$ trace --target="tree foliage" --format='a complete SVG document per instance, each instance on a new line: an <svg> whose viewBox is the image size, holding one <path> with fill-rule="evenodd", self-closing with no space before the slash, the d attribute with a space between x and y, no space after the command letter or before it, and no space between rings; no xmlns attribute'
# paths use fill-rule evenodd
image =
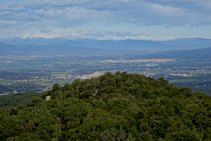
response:
<svg viewBox="0 0 211 141"><path fill-rule="evenodd" d="M28 101L29 103L32 97L36 97L41 95L41 93L33 92L27 92L25 93L19 93L14 95L8 96L1 96L0 99L0 108L7 107L15 107L20 105L24 105L28 103Z"/></svg>
<svg viewBox="0 0 211 141"><path fill-rule="evenodd" d="M179 88L169 84L162 78L155 80L142 75L134 74L128 74L125 72L118 72L114 74L109 72L97 78L93 78L84 80L75 80L71 85L67 84L62 87L57 84L54 85L53 90L46 93L39 97L33 99L26 105L10 109L0 109L0 139L3 140L100 140L104 141L111 140L138 140L142 141L151 140L159 141L170 140L180 141L184 140L189 141L206 141L211 140L211 98L204 94L194 92L188 88ZM46 101L46 96L51 96L50 100Z"/></svg>

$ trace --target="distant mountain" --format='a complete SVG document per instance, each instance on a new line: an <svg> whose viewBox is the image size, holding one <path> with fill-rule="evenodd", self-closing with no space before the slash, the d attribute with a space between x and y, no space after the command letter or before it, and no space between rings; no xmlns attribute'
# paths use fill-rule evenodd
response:
<svg viewBox="0 0 211 141"><path fill-rule="evenodd" d="M51 39L41 38L28 38L24 39L20 38L12 38L3 40L7 43L0 43L0 48L1 50L0 55L109 55L120 55L138 54L145 55L149 52L153 53L157 52L157 56L158 55L170 56L168 55L174 56L190 54L202 52L206 54L210 52L210 51L206 49L193 51L189 52L188 50L199 49L211 47L211 39L195 38L189 38L177 39L169 41L161 41L139 40L103 40L85 39L81 39L73 40L62 38L55 38ZM158 52L159 51L169 51L167 52ZM184 51L177 51L182 50Z"/></svg>
<svg viewBox="0 0 211 141"><path fill-rule="evenodd" d="M139 58L145 59L149 59L154 58L154 59L158 58L156 59L163 58L169 58L176 59L174 58L181 59L193 59L202 60L200 61L205 60L211 60L211 47L207 48L198 49L188 50L171 50L165 51L149 52L142 55L137 54L136 56L136 54L132 55L126 55L125 57L128 59L141 59Z"/></svg>
<svg viewBox="0 0 211 141"><path fill-rule="evenodd" d="M121 40L117 41L111 40L103 40L105 41L101 41L95 44L94 43L94 47L102 48L113 49L132 50L165 50L166 45L163 45L163 44L148 40Z"/></svg>
<svg viewBox="0 0 211 141"><path fill-rule="evenodd" d="M124 55L129 54L127 55L134 54L139 54L143 55L143 54L147 53L147 51L139 50L141 51L129 50L106 49L100 48L90 48L77 46L59 45L44 45L40 46L36 45L10 45L2 43L0 43L0 47L1 51L0 50L0 55L16 55L21 56L21 55L25 56L32 55L45 55L49 56L60 55Z"/></svg>
<svg viewBox="0 0 211 141"><path fill-rule="evenodd" d="M187 58L193 57L191 58L196 58L201 59L199 58L209 57L210 59L211 55L211 47L207 48L200 49L188 50L176 50L164 51L160 51L155 53L151 55L148 55L152 57L152 56L156 58L176 58L180 57L185 58L189 57Z"/></svg>
<svg viewBox="0 0 211 141"><path fill-rule="evenodd" d="M54 38L50 39L42 38L29 38L25 39L17 38L13 38L2 41L8 44L19 45L37 45L41 46L52 45L56 45L75 46L79 46L83 47L96 48L118 50L161 50L165 49L164 46L166 46L153 41L147 40L149 41L143 40L103 40L85 39L72 40L63 38Z"/></svg>
<svg viewBox="0 0 211 141"><path fill-rule="evenodd" d="M180 50L184 50L199 49L204 48L211 47L211 39L199 38L178 38L180 39L176 39L168 41L159 41L157 42L166 46L169 46L170 49Z"/></svg>
<svg viewBox="0 0 211 141"><path fill-rule="evenodd" d="M21 45L26 45L47 46L63 45L68 46L77 46L89 48L111 49L114 50L149 50L154 51L175 50L187 50L204 48L211 47L211 39L197 38L182 38L173 40L165 41L161 41L141 40L105 40L85 39L78 39L72 40L74 39L60 38L28 38L24 39L20 38L10 38L6 39L0 39L0 41L6 43L6 44Z"/></svg>

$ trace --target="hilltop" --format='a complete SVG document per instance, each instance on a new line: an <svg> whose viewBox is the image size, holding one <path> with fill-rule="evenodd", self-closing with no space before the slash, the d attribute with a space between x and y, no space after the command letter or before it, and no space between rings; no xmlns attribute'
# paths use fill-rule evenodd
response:
<svg viewBox="0 0 211 141"><path fill-rule="evenodd" d="M78 79L71 84L67 84L62 87L55 83L53 89L39 97L33 98L31 102L26 105L23 105L16 108L5 108L0 110L0 139L3 140L101 140L105 141L110 140L141 140L145 141L152 140L159 141L170 140L183 141L181 140L192 141L207 141L211 139L211 98L203 93L194 92L188 88L180 88L169 85L167 81L162 78L155 80L144 75L132 74L128 74L125 72L117 72L113 74L109 72L96 78L87 79L82 81Z"/></svg>

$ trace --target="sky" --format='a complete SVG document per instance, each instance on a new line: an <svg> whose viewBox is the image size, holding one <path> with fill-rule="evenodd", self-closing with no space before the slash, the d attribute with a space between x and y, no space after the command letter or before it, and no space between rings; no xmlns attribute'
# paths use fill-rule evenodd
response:
<svg viewBox="0 0 211 141"><path fill-rule="evenodd" d="M35 38L39 37L48 38L52 38L59 37L73 39L87 38L103 40L111 39L112 40L137 39L146 40L169 40L179 38L193 38L198 37L211 39L211 0L0 0L0 38L10 38L14 37L27 38Z"/></svg>

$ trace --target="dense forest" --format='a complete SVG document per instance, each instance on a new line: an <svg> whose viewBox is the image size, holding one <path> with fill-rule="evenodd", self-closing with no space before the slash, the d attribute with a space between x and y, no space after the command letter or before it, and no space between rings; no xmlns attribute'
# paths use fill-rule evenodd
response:
<svg viewBox="0 0 211 141"><path fill-rule="evenodd" d="M162 78L156 80L142 75L134 74L128 74L125 72L117 72L113 74L109 72L97 78L93 78L84 80L75 80L71 85L67 84L62 87L57 84L54 85L52 90L38 97L34 97L28 104L19 106L14 108L4 108L0 109L0 138L2 141L7 140L44 140L48 141L65 140L96 140L109 141L116 140L123 141L127 140L154 141L207 141L211 140L211 98L203 93L195 92L188 88L181 88L169 85L167 81Z"/></svg>
<svg viewBox="0 0 211 141"><path fill-rule="evenodd" d="M12 107L16 107L20 105L23 105L29 103L32 98L35 97L42 95L40 94L42 93L32 92L27 92L23 93L20 93L8 96L0 96L0 108L7 107L5 108Z"/></svg>

